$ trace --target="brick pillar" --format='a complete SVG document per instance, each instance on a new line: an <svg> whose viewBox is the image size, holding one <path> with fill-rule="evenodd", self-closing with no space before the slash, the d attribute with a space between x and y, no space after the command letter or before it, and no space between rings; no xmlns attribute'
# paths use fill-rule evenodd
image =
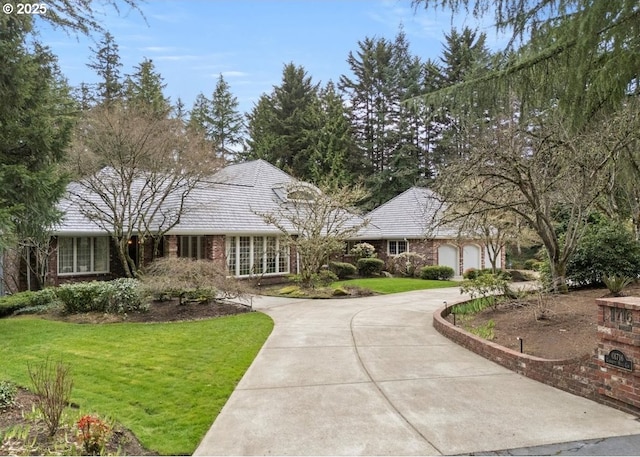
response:
<svg viewBox="0 0 640 457"><path fill-rule="evenodd" d="M224 235L215 235L211 237L210 259L218 263L221 267L226 268L226 239Z"/></svg>
<svg viewBox="0 0 640 457"><path fill-rule="evenodd" d="M595 300L598 306L598 331L599 339L597 351L597 364L599 371L596 375L599 379L598 393L631 405L636 408L640 408L640 348L640 297L615 297Z"/></svg>
<svg viewBox="0 0 640 457"><path fill-rule="evenodd" d="M166 245L166 256L170 258L174 258L178 257L178 239L176 235L165 235Z"/></svg>

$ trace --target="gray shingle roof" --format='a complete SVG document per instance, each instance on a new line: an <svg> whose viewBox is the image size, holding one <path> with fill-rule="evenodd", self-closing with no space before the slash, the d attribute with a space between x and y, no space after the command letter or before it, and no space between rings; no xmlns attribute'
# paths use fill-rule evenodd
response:
<svg viewBox="0 0 640 457"><path fill-rule="evenodd" d="M457 230L451 227L437 227L438 216L441 205L441 199L437 194L426 188L412 187L369 213L365 217L370 220L370 226L366 228L359 234L358 238L363 239L367 238L371 239L436 238L456 238Z"/></svg>
<svg viewBox="0 0 640 457"><path fill-rule="evenodd" d="M258 213L266 213L275 212L282 200L282 189L297 180L264 160L256 160L251 162L229 165L202 182L191 192L185 204L185 209L179 223L167 233L174 234L278 234L279 230L274 226L266 223ZM67 197L60 202L59 208L65 213L61 224L55 228L54 233L60 235L98 234L104 232L101 228L83 215L78 199L73 194L82 191L85 199L88 194L78 183L71 183L68 187Z"/></svg>

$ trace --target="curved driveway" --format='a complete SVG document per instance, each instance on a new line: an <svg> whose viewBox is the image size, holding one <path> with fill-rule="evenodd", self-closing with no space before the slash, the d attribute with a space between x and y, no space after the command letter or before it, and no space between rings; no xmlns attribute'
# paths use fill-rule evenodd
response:
<svg viewBox="0 0 640 457"><path fill-rule="evenodd" d="M197 449L195 455L437 455L465 454L640 433L640 424L635 417L525 378L458 346L435 331L432 326L432 312L447 300L450 304L462 299L458 287L352 299L311 300L256 297L253 306L275 319L274 330Z"/></svg>

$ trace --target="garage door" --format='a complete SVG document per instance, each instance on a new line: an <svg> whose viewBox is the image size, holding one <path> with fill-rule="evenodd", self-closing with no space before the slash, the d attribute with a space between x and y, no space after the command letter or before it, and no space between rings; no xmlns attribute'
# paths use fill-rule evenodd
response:
<svg viewBox="0 0 640 457"><path fill-rule="evenodd" d="M471 268L480 269L480 248L475 245L465 245L463 248L463 272Z"/></svg>
<svg viewBox="0 0 640 457"><path fill-rule="evenodd" d="M454 246L445 244L438 247L438 264L442 266L448 266L454 269L455 275L459 275L459 268L458 249Z"/></svg>

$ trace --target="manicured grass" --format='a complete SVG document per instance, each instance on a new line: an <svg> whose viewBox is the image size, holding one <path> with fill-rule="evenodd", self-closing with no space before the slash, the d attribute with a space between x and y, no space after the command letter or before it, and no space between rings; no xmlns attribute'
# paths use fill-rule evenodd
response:
<svg viewBox="0 0 640 457"><path fill-rule="evenodd" d="M391 278L383 277L381 278L366 278L349 280L336 282L331 285L333 287L356 286L368 289L381 294L388 294L418 290L459 286L459 282L449 281L426 280L414 278Z"/></svg>
<svg viewBox="0 0 640 457"><path fill-rule="evenodd" d="M49 356L53 362L61 360L71 366L74 385L71 402L78 404L83 412L90 412L114 419L133 431L145 446L164 455L192 454L273 328L273 320L261 313L249 313L236 316L191 322L152 324L73 324L30 317L0 320L0 380L10 380L30 388L27 364L38 364Z"/></svg>

